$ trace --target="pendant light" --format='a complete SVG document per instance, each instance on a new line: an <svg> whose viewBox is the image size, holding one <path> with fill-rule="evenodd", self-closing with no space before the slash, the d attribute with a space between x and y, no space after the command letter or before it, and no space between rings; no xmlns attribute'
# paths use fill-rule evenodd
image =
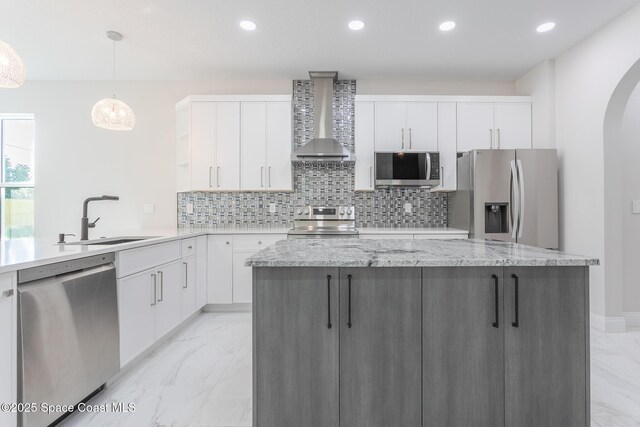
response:
<svg viewBox="0 0 640 427"><path fill-rule="evenodd" d="M0 88L15 88L19 87L23 84L25 79L24 64L21 58L13 48L8 44L0 40Z"/></svg>
<svg viewBox="0 0 640 427"><path fill-rule="evenodd" d="M106 98L99 101L95 104L92 110L92 118L94 125L105 129L114 130L132 130L135 125L135 115L132 109L125 103L117 99L114 93L113 98ZM120 33L113 31L108 31L107 36L113 43L113 80L115 83L115 46L116 42L121 41L123 37Z"/></svg>

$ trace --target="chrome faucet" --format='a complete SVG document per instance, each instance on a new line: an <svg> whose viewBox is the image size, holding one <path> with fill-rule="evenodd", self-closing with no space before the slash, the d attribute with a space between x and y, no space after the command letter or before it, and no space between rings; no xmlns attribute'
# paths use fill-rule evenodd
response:
<svg viewBox="0 0 640 427"><path fill-rule="evenodd" d="M81 219L81 235L80 240L88 240L88 228L94 228L96 223L100 218L99 216L95 221L90 223L88 219L88 203L92 201L111 200L117 201L120 198L117 196L104 195L99 197L91 197L86 199L83 204L83 215Z"/></svg>

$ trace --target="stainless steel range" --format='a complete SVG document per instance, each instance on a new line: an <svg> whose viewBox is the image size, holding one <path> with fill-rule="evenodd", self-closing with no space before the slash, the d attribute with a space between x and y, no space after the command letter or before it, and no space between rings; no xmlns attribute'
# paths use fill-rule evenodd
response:
<svg viewBox="0 0 640 427"><path fill-rule="evenodd" d="M353 206L320 207L310 206L296 208L294 215L294 228L288 232L288 238L358 238L358 232L355 226L355 210Z"/></svg>

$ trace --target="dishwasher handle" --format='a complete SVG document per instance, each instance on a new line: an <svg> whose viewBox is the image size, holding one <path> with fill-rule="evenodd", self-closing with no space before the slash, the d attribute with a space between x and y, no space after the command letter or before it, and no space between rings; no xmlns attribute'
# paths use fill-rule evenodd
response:
<svg viewBox="0 0 640 427"><path fill-rule="evenodd" d="M108 264L73 272L45 278L28 282L23 284L19 283L17 287L19 293L29 292L37 289L43 287L70 281L79 280L92 275L102 273L111 270L115 270L115 266L112 262Z"/></svg>

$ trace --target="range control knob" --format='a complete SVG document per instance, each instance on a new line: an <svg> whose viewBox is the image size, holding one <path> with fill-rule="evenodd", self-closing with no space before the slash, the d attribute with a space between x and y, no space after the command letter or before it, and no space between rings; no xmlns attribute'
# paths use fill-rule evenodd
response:
<svg viewBox="0 0 640 427"><path fill-rule="evenodd" d="M308 208L304 208L303 213L304 215L308 215L309 214L309 210Z"/></svg>
<svg viewBox="0 0 640 427"><path fill-rule="evenodd" d="M340 216L341 215L344 215L345 213L345 209L341 207L339 211Z"/></svg>
<svg viewBox="0 0 640 427"><path fill-rule="evenodd" d="M297 209L297 214L300 215L302 214L303 210L300 208Z"/></svg>
<svg viewBox="0 0 640 427"><path fill-rule="evenodd" d="M349 215L351 215L353 212L353 208L348 208L347 213Z"/></svg>

